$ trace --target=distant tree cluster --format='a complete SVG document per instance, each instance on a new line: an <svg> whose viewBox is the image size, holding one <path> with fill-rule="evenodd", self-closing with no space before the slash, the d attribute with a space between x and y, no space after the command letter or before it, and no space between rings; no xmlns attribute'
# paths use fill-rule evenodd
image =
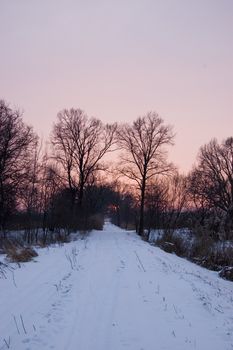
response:
<svg viewBox="0 0 233 350"><path fill-rule="evenodd" d="M3 237L10 230L23 230L28 243L37 239L38 230L42 230L44 241L62 231L68 233L77 230L87 230L102 227L104 216L109 215L115 224L130 229L136 229L138 233L148 239L152 229L161 229L171 232L180 227L188 228L197 234L210 236L217 240L233 239L233 137L229 138L220 144L215 139L201 148L197 160L197 164L188 175L181 175L173 164L167 161L167 147L173 144L174 134L171 127L165 124L156 112L151 112L138 118L131 124L103 124L98 118L90 118L80 109L65 109L59 112L51 134L49 149L45 149L35 132L23 120L20 112L11 108L5 101L0 101L0 230ZM108 164L106 155L115 150L119 155L119 162Z"/></svg>
<svg viewBox="0 0 233 350"><path fill-rule="evenodd" d="M195 225L200 227L204 230L210 232L215 239L233 239L233 137L231 137L219 144L215 138L209 143L201 148L198 157L198 164L192 171L189 176L189 190L190 196L195 207L195 212L198 213Z"/></svg>
<svg viewBox="0 0 233 350"><path fill-rule="evenodd" d="M107 186L100 181L100 172L106 171L106 165L102 160L105 154L111 151L111 146L115 141L114 137L117 125L105 125L99 120L95 118L90 118L82 111L78 109L64 110L58 113L57 121L54 125L51 138L51 148L45 151L33 129L24 123L20 112L12 109L5 101L0 101L0 230L4 237L9 230L24 230L26 242L37 241L38 232L42 230L44 242L54 235L65 231L68 235L72 231L103 227L103 216L108 204Z"/></svg>
<svg viewBox="0 0 233 350"><path fill-rule="evenodd" d="M37 146L38 139L31 127L27 126L23 121L19 111L13 111L4 101L0 101L0 227L3 231L10 216L18 206L22 205L23 200L28 201L33 200L28 198L30 189L26 186L28 185L33 186L32 172L33 154ZM34 202L30 204L33 206Z"/></svg>

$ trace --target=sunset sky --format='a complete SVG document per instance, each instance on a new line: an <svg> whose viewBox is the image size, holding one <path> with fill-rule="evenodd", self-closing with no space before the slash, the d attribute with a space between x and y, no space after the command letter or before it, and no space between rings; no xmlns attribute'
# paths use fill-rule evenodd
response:
<svg viewBox="0 0 233 350"><path fill-rule="evenodd" d="M0 0L0 97L11 103L12 107L20 108L24 113L24 120L34 126L35 130L46 139L50 132L58 110L72 107L84 109L88 115L97 117L106 122L132 122L137 116L142 115L151 110L157 111L167 124L173 125L176 134L175 145L170 152L170 158L184 171L189 171L195 160L199 147L215 136L220 141L229 136L233 136L233 0L61 0Z"/></svg>

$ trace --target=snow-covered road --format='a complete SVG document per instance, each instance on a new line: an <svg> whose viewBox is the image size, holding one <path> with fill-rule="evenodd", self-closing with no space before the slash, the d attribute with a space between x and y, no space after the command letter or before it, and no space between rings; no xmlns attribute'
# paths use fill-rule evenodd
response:
<svg viewBox="0 0 233 350"><path fill-rule="evenodd" d="M0 349L35 350L43 349L68 350L119 350L123 349L134 350L186 350L190 349L207 350L233 350L233 283L219 278L215 272L208 271L174 255L170 255L143 241L134 233L123 231L107 222L103 231L94 231L85 239L69 243L62 246L39 249L39 257L33 262L23 264L14 271L14 279L11 271L6 272L6 278L0 278Z"/></svg>

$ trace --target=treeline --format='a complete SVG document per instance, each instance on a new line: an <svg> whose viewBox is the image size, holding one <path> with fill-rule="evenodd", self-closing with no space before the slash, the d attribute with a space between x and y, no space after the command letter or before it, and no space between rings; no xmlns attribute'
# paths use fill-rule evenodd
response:
<svg viewBox="0 0 233 350"><path fill-rule="evenodd" d="M167 147L173 144L174 136L172 129L155 112L151 112L142 117L137 118L132 124L104 124L98 119L89 117L80 109L66 109L58 113L47 148L43 146L39 138L30 126L26 125L20 112L11 108L3 99L0 103L0 228L2 236L6 236L9 230L23 230L28 243L38 240L38 232L42 233L44 241L62 232L66 234L78 230L101 229L105 215L110 216L117 225L128 228L136 228L138 233L147 239L152 229L161 229L172 232L178 228L188 228L197 234L211 237L216 240L229 240L233 238L233 138L231 137L219 144L215 139L200 149L196 165L188 175L181 175L173 164L167 161ZM111 163L105 159L111 159Z"/></svg>
<svg viewBox="0 0 233 350"><path fill-rule="evenodd" d="M219 144L215 139L200 148L196 164L188 175L179 174L177 170L173 169L171 173L162 177L158 176L148 181L145 192L144 228L147 231L143 233L149 235L151 230L156 229L161 229L168 233L174 232L178 228L186 228L200 236L210 237L216 241L220 241L233 240L233 138L231 137ZM121 190L114 207L112 214L114 222L124 227L132 226L138 228L140 219L139 212L141 197L134 194Z"/></svg>
<svg viewBox="0 0 233 350"><path fill-rule="evenodd" d="M49 149L44 150L40 140L31 127L25 124L19 111L13 109L4 101L0 101L0 229L2 237L6 237L8 231L17 230L24 230L25 238L28 243L38 240L38 234L42 234L44 243L55 235L68 234L72 231L96 228L100 229L103 225L103 216L107 206L107 189L100 179L100 172L107 169L102 160L105 154L109 152L114 140L116 125L104 125L100 120L93 118L88 118L83 111L71 109L60 112L52 132Z"/></svg>

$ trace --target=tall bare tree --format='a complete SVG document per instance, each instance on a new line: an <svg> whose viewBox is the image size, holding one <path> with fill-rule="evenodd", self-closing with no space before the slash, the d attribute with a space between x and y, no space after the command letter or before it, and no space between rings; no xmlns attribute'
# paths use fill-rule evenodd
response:
<svg viewBox="0 0 233 350"><path fill-rule="evenodd" d="M220 144L219 144L216 139L211 140L209 143L201 147L198 158L198 163L191 173L190 178L190 192L195 203L203 204L205 208L216 208L224 213L226 227L224 228L229 231L229 230L233 231L233 137L230 137Z"/></svg>
<svg viewBox="0 0 233 350"><path fill-rule="evenodd" d="M18 193L28 175L28 171L31 160L31 154L37 142L37 137L34 133L31 127L27 126L23 121L20 112L12 110L5 101L1 100L0 103L0 229L3 229L5 224L6 219L12 208L16 203Z"/></svg>
<svg viewBox="0 0 233 350"><path fill-rule="evenodd" d="M110 125L105 125L98 119L94 118L90 118L80 109L65 109L58 113L58 119L53 129L52 140L55 152L55 157L61 165L66 174L66 180L72 194L72 205L73 207L76 200L80 209L82 206L85 186L90 182L93 175L100 170L105 170L102 160L105 154L111 151L111 147L114 141L114 136L116 129L116 124Z"/></svg>
<svg viewBox="0 0 233 350"><path fill-rule="evenodd" d="M134 181L137 185L140 192L140 212L138 233L143 236L144 228L144 215L145 193L148 180L156 176L169 173L173 168L172 164L167 162L167 154L163 146L171 145L174 137L171 126L164 125L163 121L156 112L149 112L144 116L137 118L132 125L125 124L120 127L118 131L118 139L119 145L123 151L121 162L120 170L123 175Z"/></svg>

